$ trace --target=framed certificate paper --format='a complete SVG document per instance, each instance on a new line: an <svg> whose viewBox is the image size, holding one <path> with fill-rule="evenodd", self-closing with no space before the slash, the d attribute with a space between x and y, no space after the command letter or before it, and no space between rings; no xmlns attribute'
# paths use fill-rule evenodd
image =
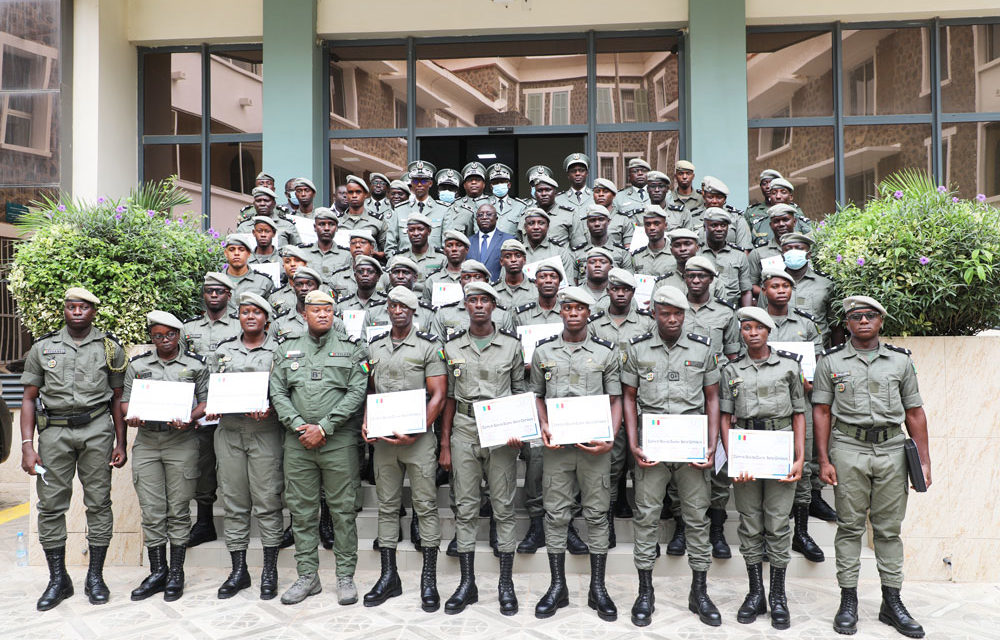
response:
<svg viewBox="0 0 1000 640"><path fill-rule="evenodd" d="M744 471L756 479L784 479L790 472L794 457L794 431L773 431L730 429L729 434L728 463L728 473L730 477L737 477Z"/></svg>
<svg viewBox="0 0 1000 640"><path fill-rule="evenodd" d="M584 443L596 440L601 441L610 441L614 438L611 418L610 399L608 395L597 395L561 398L550 398L545 400L548 418L548 426L551 444L569 444Z"/></svg>
<svg viewBox="0 0 1000 640"><path fill-rule="evenodd" d="M536 396L531 392L475 403L474 411L481 447L491 447L505 445L510 438L517 438L523 441L537 440L541 437L535 401Z"/></svg>
<svg viewBox="0 0 1000 640"><path fill-rule="evenodd" d="M648 460L660 462L690 462L701 463L707 461L707 435L708 427L706 415L684 415L642 414L642 433L641 448Z"/></svg>
<svg viewBox="0 0 1000 640"><path fill-rule="evenodd" d="M439 281L432 284L432 296L431 305L438 307L462 300L464 296L462 285L456 282Z"/></svg>
<svg viewBox="0 0 1000 640"><path fill-rule="evenodd" d="M525 364L530 365L534 350L537 342L544 339L561 333L563 329L563 324L559 322L557 323L549 323L519 326L517 329L521 341Z"/></svg>
<svg viewBox="0 0 1000 640"><path fill-rule="evenodd" d="M169 422L176 420L189 421L194 400L195 383L153 380L143 380L135 379L132 385L126 418L136 417L146 421Z"/></svg>
<svg viewBox="0 0 1000 640"><path fill-rule="evenodd" d="M256 411L266 411L269 406L268 393L269 371L255 372L220 373L210 375L206 413L213 414L250 413Z"/></svg>
<svg viewBox="0 0 1000 640"><path fill-rule="evenodd" d="M418 434L426 431L426 390L422 388L413 390L380 394L372 394L367 397L367 432L369 437L392 437L394 432L404 435Z"/></svg>
<svg viewBox="0 0 1000 640"><path fill-rule="evenodd" d="M782 342L768 342L770 348L791 352L801 355L802 359L800 363L804 377L811 382L813 381L816 365L815 347L814 343L806 341Z"/></svg>

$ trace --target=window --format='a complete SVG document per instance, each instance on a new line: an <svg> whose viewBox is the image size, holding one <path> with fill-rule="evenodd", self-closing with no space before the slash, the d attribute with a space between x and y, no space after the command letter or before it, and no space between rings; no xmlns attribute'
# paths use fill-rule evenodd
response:
<svg viewBox="0 0 1000 640"><path fill-rule="evenodd" d="M571 116L570 109L571 91L570 87L555 87L553 88L525 90L525 116L532 125L569 125ZM546 111L546 97L548 97L548 110ZM546 113L548 117L546 122Z"/></svg>
<svg viewBox="0 0 1000 640"><path fill-rule="evenodd" d="M784 150L791 146L792 131L791 127L773 127L759 129L758 150L758 158L760 159ZM773 118L785 118L790 117L791 113L790 105L773 114Z"/></svg>
<svg viewBox="0 0 1000 640"><path fill-rule="evenodd" d="M54 99L55 95L51 88L54 62L58 55L57 49L0 32L0 133L0 148L43 156L52 156L51 135Z"/></svg>
<svg viewBox="0 0 1000 640"><path fill-rule="evenodd" d="M876 178L874 169L869 169L854 175L847 176L846 183L847 200L860 206L869 199L875 197L876 193Z"/></svg>
<svg viewBox="0 0 1000 640"><path fill-rule="evenodd" d="M334 114L346 119L346 104L344 80L344 72L342 68L335 66L331 66L331 109Z"/></svg>
<svg viewBox="0 0 1000 640"><path fill-rule="evenodd" d="M545 93L529 93L525 95L525 116L532 125L541 125L545 124L543 107Z"/></svg>
<svg viewBox="0 0 1000 640"><path fill-rule="evenodd" d="M551 93L551 109L550 124L555 125L566 125L570 124L570 111L569 104L570 92L568 91L559 91Z"/></svg>
<svg viewBox="0 0 1000 640"><path fill-rule="evenodd" d="M944 26L939 31L938 43L939 47L939 57L940 73L942 85L950 81L951 77L950 61L950 27Z"/></svg>
<svg viewBox="0 0 1000 640"><path fill-rule="evenodd" d="M984 134L985 142L983 150L984 176L984 192L987 197L993 197L1000 196L1000 123L992 123L984 125Z"/></svg>
<svg viewBox="0 0 1000 640"><path fill-rule="evenodd" d="M614 105L612 97L613 95L613 87L609 86L599 86L597 89L597 123L604 124L614 123Z"/></svg>
<svg viewBox="0 0 1000 640"><path fill-rule="evenodd" d="M357 88L354 66L341 66L332 64L330 68L330 94L331 118L337 120L352 127L356 127L358 123L357 102Z"/></svg>
<svg viewBox="0 0 1000 640"><path fill-rule="evenodd" d="M852 115L875 115L875 71L874 59L870 58L849 72L847 84L847 114Z"/></svg>
<svg viewBox="0 0 1000 640"><path fill-rule="evenodd" d="M599 157L599 177L609 180L617 184L616 156L609 156L603 155Z"/></svg>
<svg viewBox="0 0 1000 640"><path fill-rule="evenodd" d="M654 82L654 93L655 105L658 115L662 116L665 112L668 106L666 84L666 76L664 72L655 77Z"/></svg>
<svg viewBox="0 0 1000 640"><path fill-rule="evenodd" d="M658 169L663 170L670 166L674 166L676 159L671 153L674 140L669 139L657 146L656 164L655 165Z"/></svg>
<svg viewBox="0 0 1000 640"><path fill-rule="evenodd" d="M395 97L394 102L394 126L397 128L405 128L407 121L407 108L405 102Z"/></svg>
<svg viewBox="0 0 1000 640"><path fill-rule="evenodd" d="M1000 23L987 25L982 27L985 37L985 58L984 63L993 61L1000 58Z"/></svg>
<svg viewBox="0 0 1000 640"><path fill-rule="evenodd" d="M637 122L636 97L636 89L621 89L620 93L621 95L622 121L625 122Z"/></svg>
<svg viewBox="0 0 1000 640"><path fill-rule="evenodd" d="M511 108L509 104L510 102L510 84L502 78L498 78L498 95L499 93L497 109L501 111L505 111ZM517 108L515 104L513 108Z"/></svg>

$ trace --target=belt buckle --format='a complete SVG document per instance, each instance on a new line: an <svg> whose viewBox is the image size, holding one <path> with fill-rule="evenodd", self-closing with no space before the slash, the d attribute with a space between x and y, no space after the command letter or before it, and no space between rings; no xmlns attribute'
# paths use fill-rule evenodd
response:
<svg viewBox="0 0 1000 640"><path fill-rule="evenodd" d="M758 419L754 418L756 419L752 419L752 430L764 430L766 421L762 419Z"/></svg>

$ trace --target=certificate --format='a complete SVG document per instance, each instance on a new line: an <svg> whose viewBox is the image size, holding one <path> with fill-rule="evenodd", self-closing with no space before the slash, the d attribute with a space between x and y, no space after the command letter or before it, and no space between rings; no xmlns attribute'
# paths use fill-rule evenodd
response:
<svg viewBox="0 0 1000 640"><path fill-rule="evenodd" d="M290 215L291 219L295 225L299 236L303 243L315 243L317 239L313 220L299 215Z"/></svg>
<svg viewBox="0 0 1000 640"><path fill-rule="evenodd" d="M640 249L648 245L649 240L644 228L644 224L635 224L632 238L628 249L630 253L634 253Z"/></svg>
<svg viewBox="0 0 1000 640"><path fill-rule="evenodd" d="M594 440L603 441L610 441L614 438L611 418L610 399L608 395L598 395L545 399L551 444L565 444L586 443Z"/></svg>
<svg viewBox="0 0 1000 640"><path fill-rule="evenodd" d="M785 269L785 264L783 259L783 255L778 255L774 256L771 256L761 259L761 269L763 270L768 268Z"/></svg>
<svg viewBox="0 0 1000 640"><path fill-rule="evenodd" d="M649 305L656 281L656 276L647 274L633 274L636 281L636 286L634 294L634 299L637 305L641 309L647 309Z"/></svg>
<svg viewBox="0 0 1000 640"><path fill-rule="evenodd" d="M136 417L146 421L169 422L179 419L186 422L190 420L194 397L195 383L154 380L145 380L135 379L132 385L126 418Z"/></svg>
<svg viewBox="0 0 1000 640"><path fill-rule="evenodd" d="M440 281L432 283L431 304L436 307L438 307L462 300L464 296L462 285L456 282L449 282Z"/></svg>
<svg viewBox="0 0 1000 640"><path fill-rule="evenodd" d="M707 438L708 424L706 415L684 415L642 414L642 438L641 449L648 460L662 462L705 462L707 458Z"/></svg>
<svg viewBox="0 0 1000 640"><path fill-rule="evenodd" d="M481 447L491 447L505 445L510 438L517 438L523 441L536 440L541 436L534 393L523 393L496 399L474 403L474 411Z"/></svg>
<svg viewBox="0 0 1000 640"><path fill-rule="evenodd" d="M219 373L210 374L206 414L250 413L256 411L265 411L269 407L268 388L270 373L266 371L254 372Z"/></svg>
<svg viewBox="0 0 1000 640"><path fill-rule="evenodd" d="M366 312L365 310L343 310L343 314L342 318L348 335L356 339L361 339L364 328L363 324Z"/></svg>
<svg viewBox="0 0 1000 640"><path fill-rule="evenodd" d="M274 287L277 288L281 286L280 276L282 269L282 265L278 262L271 262L269 263L257 263L249 265L252 270L268 276L274 284Z"/></svg>
<svg viewBox="0 0 1000 640"><path fill-rule="evenodd" d="M737 477L745 471L756 479L783 479L790 473L794 456L794 448L793 431L773 431L730 429L729 434L728 471L729 477Z"/></svg>
<svg viewBox="0 0 1000 640"><path fill-rule="evenodd" d="M815 347L814 343L807 341L797 341L793 342L770 342L768 343L771 348L777 349L794 353L801 355L802 359L800 363L803 374L808 381L813 382L816 365Z"/></svg>
<svg viewBox="0 0 1000 640"><path fill-rule="evenodd" d="M341 248L349 249L350 245L350 229L339 229L335 232L334 239L334 243Z"/></svg>
<svg viewBox="0 0 1000 640"><path fill-rule="evenodd" d="M394 432L405 435L422 433L426 431L426 390L422 388L412 390L379 394L372 394L367 397L367 432L369 437L391 437Z"/></svg>
<svg viewBox="0 0 1000 640"><path fill-rule="evenodd" d="M530 365L534 350L537 342L544 339L560 333L563 329L563 324L561 323L549 323L519 326L517 329L521 341L525 364Z"/></svg>

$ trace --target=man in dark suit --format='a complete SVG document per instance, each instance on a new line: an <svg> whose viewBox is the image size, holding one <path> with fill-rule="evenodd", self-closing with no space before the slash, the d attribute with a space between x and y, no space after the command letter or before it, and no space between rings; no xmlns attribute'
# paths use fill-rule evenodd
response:
<svg viewBox="0 0 1000 640"><path fill-rule="evenodd" d="M485 264L491 275L491 280L496 281L500 276L500 253L501 247L505 240L515 237L496 229L498 217L495 207L491 204L483 204L476 210L475 221L479 231L469 237L471 246L468 255L468 259L477 260Z"/></svg>

